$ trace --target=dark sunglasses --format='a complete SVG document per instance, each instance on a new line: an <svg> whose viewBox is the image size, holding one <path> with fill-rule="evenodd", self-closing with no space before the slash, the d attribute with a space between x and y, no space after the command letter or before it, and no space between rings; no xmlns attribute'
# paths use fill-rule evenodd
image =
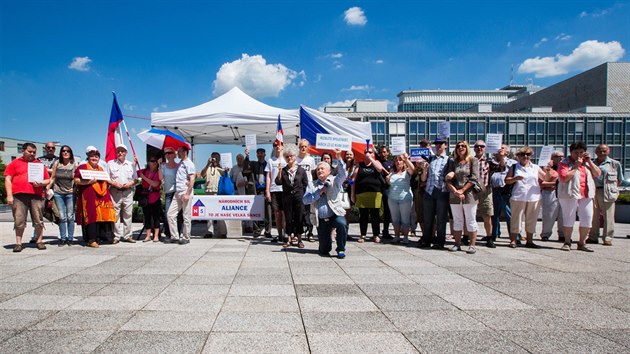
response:
<svg viewBox="0 0 630 354"><path fill-rule="evenodd" d="M457 148L461 148L464 147L464 148L467 146L463 145L457 145Z"/></svg>
<svg viewBox="0 0 630 354"><path fill-rule="evenodd" d="M149 162L154 163L158 162L156 161L158 160L149 160Z"/></svg>
<svg viewBox="0 0 630 354"><path fill-rule="evenodd" d="M163 153L166 155L172 154L175 154L175 152L171 151Z"/></svg>
<svg viewBox="0 0 630 354"><path fill-rule="evenodd" d="M61 150L61 153L69 153L72 151L68 150Z"/></svg>
<svg viewBox="0 0 630 354"><path fill-rule="evenodd" d="M529 157L533 154L531 153L525 153L521 154L521 156Z"/></svg>
<svg viewBox="0 0 630 354"><path fill-rule="evenodd" d="M484 145L477 145L473 147L477 148L486 148L486 146Z"/></svg>

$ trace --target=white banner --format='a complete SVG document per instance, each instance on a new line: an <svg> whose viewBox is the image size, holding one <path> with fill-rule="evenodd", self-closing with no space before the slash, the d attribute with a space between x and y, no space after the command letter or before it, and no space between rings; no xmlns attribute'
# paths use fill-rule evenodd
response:
<svg viewBox="0 0 630 354"><path fill-rule="evenodd" d="M193 195L191 206L192 210L191 214L193 220L264 220L264 196L260 195L243 195L223 196L211 195L213 196Z"/></svg>
<svg viewBox="0 0 630 354"><path fill-rule="evenodd" d="M348 136L325 134L318 133L316 136L316 148L318 149L333 150L338 148L343 151L347 151L351 150L352 146L352 137Z"/></svg>
<svg viewBox="0 0 630 354"><path fill-rule="evenodd" d="M233 166L232 157L232 153L221 153L220 156L220 166L224 169L228 169L232 167Z"/></svg>
<svg viewBox="0 0 630 354"><path fill-rule="evenodd" d="M108 173L106 171L92 170L80 170L81 178L86 180L90 180L94 179L99 180L110 180Z"/></svg>

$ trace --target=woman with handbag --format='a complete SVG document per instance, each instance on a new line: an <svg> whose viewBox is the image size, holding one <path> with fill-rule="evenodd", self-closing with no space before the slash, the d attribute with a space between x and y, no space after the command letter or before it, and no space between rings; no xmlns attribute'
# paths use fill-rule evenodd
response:
<svg viewBox="0 0 630 354"><path fill-rule="evenodd" d="M75 212L74 209L74 175L77 167L72 150L67 144L61 147L59 160L54 162L49 187L51 186L54 193L54 201L59 211L60 216L59 225L60 235L59 246L72 245L74 233Z"/></svg>
<svg viewBox="0 0 630 354"><path fill-rule="evenodd" d="M160 190L161 184L159 169L158 158L154 156L150 157L146 169L140 170L138 174L142 180L142 183L135 188L142 188L142 192L146 197L146 203L142 203L141 207L142 207L144 219L144 227L146 231L146 236L143 242L147 242L151 241L151 236L153 233L153 242L159 242L160 228L160 222L162 211L161 198L161 194Z"/></svg>
<svg viewBox="0 0 630 354"><path fill-rule="evenodd" d="M510 205L512 213L510 228L510 248L516 248L516 238L521 228L522 221L524 221L527 239L525 247L530 248L539 248L541 247L533 243L533 239L536 229L537 220L541 207L541 194L540 181L550 178L541 168L530 161L534 151L529 147L525 145L516 152L517 162L514 167L509 169L508 173L505 178L506 185L513 184L510 200Z"/></svg>
<svg viewBox="0 0 630 354"><path fill-rule="evenodd" d="M394 164L392 173L387 176L386 180L389 185L388 202L392 222L394 230L394 243L401 243L400 235L403 234L403 244L409 244L408 236L411 225L413 205L413 194L411 188L411 179L416 170L409 158L408 154L404 153L394 158Z"/></svg>
<svg viewBox="0 0 630 354"><path fill-rule="evenodd" d="M468 233L470 245L465 253L472 254L476 253L476 245L477 229L476 212L478 201L477 195L474 192L474 186L478 183L479 169L479 163L477 158L471 155L469 144L465 141L460 141L456 145L453 155L447 164L445 179L447 186L450 191L449 202L453 216L453 225L452 230L455 240L455 244L448 250L453 252L457 251L461 251L461 242L464 224Z"/></svg>
<svg viewBox="0 0 630 354"><path fill-rule="evenodd" d="M303 224L304 216L303 197L308 185L308 181L307 172L296 163L297 148L293 145L286 145L283 151L283 156L287 164L278 174L275 181L276 185L282 185L282 200L285 218L285 228L287 236L287 240L283 247L293 246L292 235L297 239L297 245L300 249L305 247L302 241Z"/></svg>

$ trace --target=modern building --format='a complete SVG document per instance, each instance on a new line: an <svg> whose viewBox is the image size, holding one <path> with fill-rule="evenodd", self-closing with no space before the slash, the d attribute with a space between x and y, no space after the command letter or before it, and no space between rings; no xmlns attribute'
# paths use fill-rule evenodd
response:
<svg viewBox="0 0 630 354"><path fill-rule="evenodd" d="M34 143L37 148L37 156L41 156L45 154L45 142L36 142L6 137L0 137L0 158L2 159L2 163L7 164L16 158L22 156L22 144L29 142Z"/></svg>
<svg viewBox="0 0 630 354"><path fill-rule="evenodd" d="M424 111L414 112L361 113L357 112L343 113L333 113L355 120L371 122L374 144L390 145L392 136L405 136L408 147L417 147L421 138L434 139L438 133L438 122L449 121L451 135L449 141L451 149L457 141L464 140L472 143L490 133L503 133L503 141L514 149L526 145L534 149L537 157L543 146L551 145L568 153L568 146L573 142L584 141L591 151L600 143L607 143L611 149L611 156L621 162L627 173L630 169L630 63L607 63L533 94L523 92L502 92L493 97L491 93L503 90L492 91L476 90L479 98L464 110L462 106L440 106L450 94L453 104L458 104L453 90L431 102L427 99L426 91L413 91L424 97ZM517 112L499 112L494 109L501 99L509 101L501 110L506 110L510 107L520 107ZM411 91L404 91L399 94L402 107L413 108L403 104L415 104L406 93ZM496 102L482 102L481 97L494 98ZM438 107L430 113L428 104ZM589 99L592 95L599 100ZM444 91L430 91L437 94ZM457 91L460 98L462 91ZM443 111L450 108L450 112Z"/></svg>
<svg viewBox="0 0 630 354"><path fill-rule="evenodd" d="M332 105L324 107L323 111L327 113L365 112L388 112L388 101L386 100L356 99L351 105L345 106L338 106Z"/></svg>
<svg viewBox="0 0 630 354"><path fill-rule="evenodd" d="M464 112L473 109L479 105L490 105L494 112L500 107L519 98L530 94L530 87L526 86L518 86L510 85L497 90L412 90L402 91L397 95L399 99L398 112Z"/></svg>

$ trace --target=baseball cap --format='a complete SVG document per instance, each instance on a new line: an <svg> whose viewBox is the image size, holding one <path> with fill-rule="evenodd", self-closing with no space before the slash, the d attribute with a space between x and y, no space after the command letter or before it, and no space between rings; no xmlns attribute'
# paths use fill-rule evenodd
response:
<svg viewBox="0 0 630 354"><path fill-rule="evenodd" d="M116 149L125 149L123 150L127 151L127 147L124 144L120 143L122 144L118 144L116 147Z"/></svg>
<svg viewBox="0 0 630 354"><path fill-rule="evenodd" d="M91 145L86 148L86 154L88 154L93 151L99 152L98 151L98 149L94 146Z"/></svg>

